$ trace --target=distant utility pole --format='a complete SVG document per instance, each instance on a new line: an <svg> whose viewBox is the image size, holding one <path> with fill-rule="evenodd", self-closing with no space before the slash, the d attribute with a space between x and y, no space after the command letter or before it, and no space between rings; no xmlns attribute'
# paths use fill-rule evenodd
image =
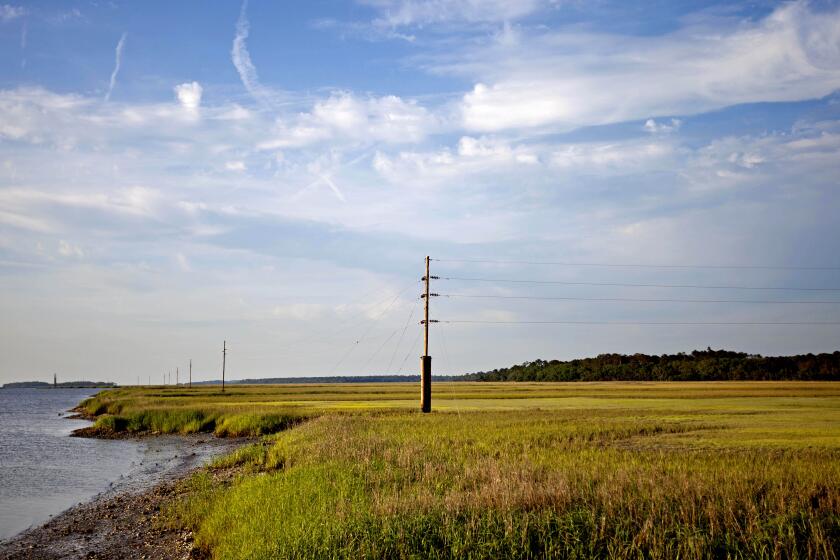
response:
<svg viewBox="0 0 840 560"><path fill-rule="evenodd" d="M151 386L151 376L149 373L148 378L148 385Z"/></svg>
<svg viewBox="0 0 840 560"><path fill-rule="evenodd" d="M58 374L54 373L54 388L57 388L57 375Z"/></svg>
<svg viewBox="0 0 840 560"><path fill-rule="evenodd" d="M180 368L176 367L176 386L179 385L179 369Z"/></svg>
<svg viewBox="0 0 840 560"><path fill-rule="evenodd" d="M226 352L226 341L223 341L223 354L222 375L222 392L224 392L225 388L225 374Z"/></svg>
<svg viewBox="0 0 840 560"><path fill-rule="evenodd" d="M430 293L430 280L439 278L430 274L430 257L426 255L425 264L425 275L422 280L425 282L425 291L421 296L424 300L424 318L421 322L424 326L424 353L421 357L421 411L428 414L431 410L431 383L432 359L429 353L429 326L430 322L438 322L429 318L429 309L430 297L439 296L435 293Z"/></svg>
<svg viewBox="0 0 840 560"><path fill-rule="evenodd" d="M189 363L189 388L191 388L191 380L192 366L192 362L190 358Z"/></svg>

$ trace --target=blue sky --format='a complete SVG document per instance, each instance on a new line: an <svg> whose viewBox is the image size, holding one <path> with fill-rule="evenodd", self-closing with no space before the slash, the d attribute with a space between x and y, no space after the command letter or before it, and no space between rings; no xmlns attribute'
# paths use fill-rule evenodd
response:
<svg viewBox="0 0 840 560"><path fill-rule="evenodd" d="M423 258L647 265L715 265L696 268L602 267L436 261L434 272L442 276L566 282L840 288L840 7L836 2L646 3L537 0L282 2L238 2L0 2L0 381L58 375L134 382L194 362L197 379L218 375L221 339L231 341L230 377L414 372L417 364L417 293ZM627 299L830 300L840 292L690 289L441 280L439 293L503 298L436 298L433 315L443 320L657 322L840 322L840 305L622 301ZM436 324L432 347L438 373L474 371L537 358L572 358L607 352L674 352L714 346L770 354L836 350L840 326L721 326ZM581 298L576 300L516 300L510 296Z"/></svg>

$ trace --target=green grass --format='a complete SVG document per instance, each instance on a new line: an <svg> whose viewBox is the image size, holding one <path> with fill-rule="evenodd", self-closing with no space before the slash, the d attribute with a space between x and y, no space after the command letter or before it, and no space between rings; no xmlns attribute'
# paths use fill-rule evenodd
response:
<svg viewBox="0 0 840 560"><path fill-rule="evenodd" d="M214 430L224 434L257 434L281 430L233 453L188 480L189 492L167 510L169 523L194 529L197 545L216 558L838 558L840 538L840 383L710 383L436 384L433 415L416 413L418 386L406 384L327 386L236 387L222 396L217 389L121 389L102 393L84 405L115 429L178 432Z"/></svg>

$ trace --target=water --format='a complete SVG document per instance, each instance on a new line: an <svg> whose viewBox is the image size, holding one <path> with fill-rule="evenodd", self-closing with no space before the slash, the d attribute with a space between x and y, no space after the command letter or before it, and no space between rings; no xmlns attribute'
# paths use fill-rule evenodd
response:
<svg viewBox="0 0 840 560"><path fill-rule="evenodd" d="M89 425L86 421L66 419L67 411L83 399L96 393L96 389L0 389L0 539L7 538L33 525L42 523L50 517L113 486L114 482L138 469L150 452L148 444L144 442L117 440L99 440L69 437L71 430Z"/></svg>

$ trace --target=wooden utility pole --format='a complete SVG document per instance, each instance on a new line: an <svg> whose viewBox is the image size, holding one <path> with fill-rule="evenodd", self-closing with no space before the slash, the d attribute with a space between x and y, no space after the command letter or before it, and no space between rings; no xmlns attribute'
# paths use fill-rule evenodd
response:
<svg viewBox="0 0 840 560"><path fill-rule="evenodd" d="M223 357L222 378L222 392L224 392L225 388L225 374L226 352L226 341L223 341Z"/></svg>
<svg viewBox="0 0 840 560"><path fill-rule="evenodd" d="M179 384L179 369L180 368L176 367L176 386L180 385Z"/></svg>
<svg viewBox="0 0 840 560"><path fill-rule="evenodd" d="M421 411L428 414L431 410L431 357L429 354L429 311L430 289L430 257L426 255L425 264L425 275L423 279L425 282L425 290L423 296L425 300L424 305L424 353L421 357Z"/></svg>
<svg viewBox="0 0 840 560"><path fill-rule="evenodd" d="M57 388L57 375L58 374L54 373L54 388Z"/></svg>
<svg viewBox="0 0 840 560"><path fill-rule="evenodd" d="M189 363L189 388L191 388L191 378L192 366L192 362L190 358Z"/></svg>

